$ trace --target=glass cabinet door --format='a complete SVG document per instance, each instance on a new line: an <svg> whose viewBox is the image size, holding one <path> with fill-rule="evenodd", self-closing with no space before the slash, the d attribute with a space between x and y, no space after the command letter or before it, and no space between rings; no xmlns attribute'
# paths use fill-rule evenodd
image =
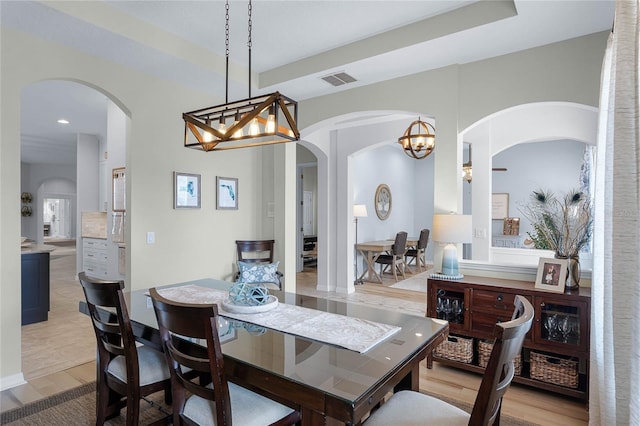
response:
<svg viewBox="0 0 640 426"><path fill-rule="evenodd" d="M468 295L468 290L461 288L450 288L446 286L436 285L433 288L430 304L429 316L441 319L448 320L451 331L467 329L469 324Z"/></svg>
<svg viewBox="0 0 640 426"><path fill-rule="evenodd" d="M584 303L562 300L555 300L551 298L541 297L537 297L537 322L538 326L534 332L537 343L545 344L557 347L577 347L584 350L587 344L585 336L587 336L588 319L585 314L586 310Z"/></svg>

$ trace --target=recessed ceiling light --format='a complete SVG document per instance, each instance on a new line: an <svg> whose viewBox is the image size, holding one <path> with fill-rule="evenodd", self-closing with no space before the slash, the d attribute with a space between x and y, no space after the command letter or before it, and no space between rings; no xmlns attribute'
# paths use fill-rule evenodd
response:
<svg viewBox="0 0 640 426"><path fill-rule="evenodd" d="M56 123L63 124L69 124L69 121L65 119L60 119L56 121L58 122Z"/></svg>

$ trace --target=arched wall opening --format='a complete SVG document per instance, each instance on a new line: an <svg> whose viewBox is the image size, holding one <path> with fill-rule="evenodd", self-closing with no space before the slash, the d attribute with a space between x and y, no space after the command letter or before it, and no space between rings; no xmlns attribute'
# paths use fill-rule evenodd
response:
<svg viewBox="0 0 640 426"><path fill-rule="evenodd" d="M425 119L429 114L398 111L362 111L334 117L312 125L302 131L303 143L318 157L318 240L325 242L318 245L318 290L349 293L354 291L355 269L361 274L366 266L355 250L355 227L353 213L353 204L366 204L368 215L358 221L358 242L393 238L398 231L406 231L411 235L418 235L421 228L431 228L434 207L433 186L434 164L437 153L437 134L436 139L436 151L424 160L416 160L405 155L397 141L412 121L419 115ZM375 188L382 183L388 184L392 192L393 206L388 220L380 220L376 215L374 204Z"/></svg>
<svg viewBox="0 0 640 426"><path fill-rule="evenodd" d="M492 219L491 214L493 183L492 167L499 166L504 168L505 164L493 164L494 156L514 146L541 142L550 143L554 141L571 141L584 143L588 146L596 146L598 108L580 104L567 102L542 102L521 105L503 110L482 119L460 132L458 143L471 143L473 148L473 180L470 199L472 207L474 235L471 260L478 262L493 264L510 264L526 266L536 266L541 253L537 250L525 249L505 249L492 247L491 242ZM548 170L540 166L540 173L554 173L554 169Z"/></svg>
<svg viewBox="0 0 640 426"><path fill-rule="evenodd" d="M18 107L23 115L18 124L20 131L20 190L34 193L34 213L29 223L22 223L22 234L38 243L53 244L56 248L51 254L51 270L67 281L83 269L83 245L82 212L103 213L105 237L109 244L109 277L124 279L125 274L119 270L119 247L111 239L112 221L111 209L112 195L112 169L126 166L126 146L128 138L129 114L120 101L106 91L89 82L76 79L56 79L33 81L21 88ZM41 371L59 367L60 358L52 355L58 349L45 346L40 351L53 353L37 367ZM38 127L38 122L54 123L59 118L68 118L74 128L61 130ZM72 356L65 356L64 367L69 368L92 359L82 356L84 347ZM48 333L63 336L72 330L60 330L54 320L43 324ZM69 314L70 304L55 303L51 308L58 310L57 317ZM22 370L28 379L35 365L25 365L25 354L21 352ZM39 344L22 336L21 330L16 330L24 348ZM61 250L60 240L76 240L73 249ZM72 252L74 261L58 261ZM85 348L90 348L94 342L90 333ZM66 217L64 225L60 222L63 211ZM78 332L73 338L88 337ZM45 213L45 207L53 211Z"/></svg>

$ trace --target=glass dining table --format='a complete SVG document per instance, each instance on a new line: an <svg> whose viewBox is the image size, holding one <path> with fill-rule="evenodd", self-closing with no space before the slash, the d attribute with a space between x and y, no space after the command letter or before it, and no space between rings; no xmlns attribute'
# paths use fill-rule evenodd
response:
<svg viewBox="0 0 640 426"><path fill-rule="evenodd" d="M400 330L363 353L233 319L220 321L219 327L227 379L301 410L303 425L314 425L330 423L359 424L364 416L383 399L388 392L404 389L419 390L419 363L448 335L448 325L446 321L389 311L368 306L276 291L270 291L278 298L279 302L400 327ZM127 293L127 305L134 333L139 341L161 350L159 333L148 290L138 290ZM191 285L226 291L233 283L211 279L202 279L157 288L166 288ZM81 302L80 310L86 313L86 304Z"/></svg>

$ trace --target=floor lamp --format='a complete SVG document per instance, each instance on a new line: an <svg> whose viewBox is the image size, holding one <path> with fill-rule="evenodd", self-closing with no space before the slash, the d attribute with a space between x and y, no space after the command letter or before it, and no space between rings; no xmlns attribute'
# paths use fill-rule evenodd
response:
<svg viewBox="0 0 640 426"><path fill-rule="evenodd" d="M358 217L367 217L366 205L362 204L353 206L353 214L355 222L355 242L357 247L358 241ZM354 245L355 253L354 258L355 274L355 278L354 285L363 285L363 281L360 277L359 279L358 270L357 249Z"/></svg>
<svg viewBox="0 0 640 426"><path fill-rule="evenodd" d="M454 280L463 278L458 269L458 260L456 244L472 242L472 215L447 214L436 214L433 218L433 240L446 244L443 250L442 261L442 265L440 273L432 274L432 278L437 278Z"/></svg>

